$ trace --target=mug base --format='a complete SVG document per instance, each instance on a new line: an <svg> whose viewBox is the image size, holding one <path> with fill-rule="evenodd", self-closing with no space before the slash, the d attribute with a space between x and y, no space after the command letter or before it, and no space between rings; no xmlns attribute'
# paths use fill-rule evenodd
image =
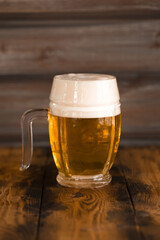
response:
<svg viewBox="0 0 160 240"><path fill-rule="evenodd" d="M99 188L109 184L111 182L112 178L108 171L107 175L103 176L102 174L89 176L77 176L67 177L60 173L56 176L58 177L56 178L58 183L63 186L77 188Z"/></svg>

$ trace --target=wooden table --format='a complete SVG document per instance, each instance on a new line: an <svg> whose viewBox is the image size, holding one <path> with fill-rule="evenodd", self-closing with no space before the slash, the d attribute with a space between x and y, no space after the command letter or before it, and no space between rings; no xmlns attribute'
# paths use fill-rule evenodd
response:
<svg viewBox="0 0 160 240"><path fill-rule="evenodd" d="M99 240L109 239L114 240L128 239L135 240L160 240L160 148L156 147L147 147L135 148L130 147L119 149L116 161L111 171L112 181L108 186L97 189L80 189L66 188L59 185L55 180L57 172L52 159L50 149L35 149L32 165L29 170L22 172L18 171L21 159L21 148L0 148L0 155L0 239L3 240L33 240L43 240L47 239L64 240L76 239Z"/></svg>

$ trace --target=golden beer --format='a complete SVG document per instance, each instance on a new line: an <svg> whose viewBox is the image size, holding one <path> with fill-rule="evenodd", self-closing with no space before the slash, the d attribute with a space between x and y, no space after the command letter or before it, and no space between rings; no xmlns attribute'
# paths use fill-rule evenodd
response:
<svg viewBox="0 0 160 240"><path fill-rule="evenodd" d="M121 126L121 114L114 116L110 117L94 118L70 118L64 117L54 116L49 113L49 131L50 141L52 152L56 166L60 174L62 174L67 177L77 175L82 176L93 175L97 175L101 174L105 175L111 167L114 161L115 156L117 152L120 138Z"/></svg>
<svg viewBox="0 0 160 240"><path fill-rule="evenodd" d="M49 109L32 109L24 113L21 119L22 133L22 162L21 169L24 170L29 167L32 159L33 148L32 127L32 122L38 118L44 118L48 120L50 141L53 157L58 170L57 181L61 185L69 187L77 187L84 188L101 187L109 184L112 178L109 171L114 161L118 148L120 138L121 126L121 116L120 99L116 77L103 74L71 74L55 75L53 82L50 95Z"/></svg>

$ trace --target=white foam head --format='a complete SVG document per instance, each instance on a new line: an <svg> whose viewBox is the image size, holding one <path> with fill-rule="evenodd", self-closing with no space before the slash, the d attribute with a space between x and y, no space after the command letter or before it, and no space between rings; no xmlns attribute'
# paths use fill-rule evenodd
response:
<svg viewBox="0 0 160 240"><path fill-rule="evenodd" d="M50 95L50 108L51 114L58 116L64 117L81 118L93 118L113 116L120 114L119 91L118 92L117 82L115 77L110 75L96 74L65 74L63 75L58 75L54 77L54 78Z"/></svg>

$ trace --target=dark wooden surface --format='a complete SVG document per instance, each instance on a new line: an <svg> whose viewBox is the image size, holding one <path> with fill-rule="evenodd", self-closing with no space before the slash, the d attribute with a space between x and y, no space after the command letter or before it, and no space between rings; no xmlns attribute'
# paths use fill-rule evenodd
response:
<svg viewBox="0 0 160 240"><path fill-rule="evenodd" d="M33 165L30 170L23 173L19 171L21 156L21 149L4 148L0 148L0 217L0 239L8 240L25 239L36 239L37 233L37 227L39 220L39 215L40 209L45 167L45 162L47 159L47 150L36 150L34 153Z"/></svg>
<svg viewBox="0 0 160 240"><path fill-rule="evenodd" d="M112 181L108 186L97 189L77 189L61 187L55 180L57 172L52 159L50 149L35 149L32 166L26 172L20 172L19 167L21 159L21 150L18 148L0 148L0 227L0 240L29 239L39 240L49 238L47 239L68 240L73 239L77 240L82 239L91 239L136 240L159 240L160 232L160 176L160 148L156 147L130 147L126 148L120 148L114 165L111 170Z"/></svg>
<svg viewBox="0 0 160 240"><path fill-rule="evenodd" d="M53 76L59 74L73 72L83 72L108 73L117 76L120 91L122 106L122 145L160 144L160 56L160 0L132 0L128 1L124 0L86 0L85 2L80 0L62 0L32 1L22 0L0 0L0 107L1 111L0 122L0 145L20 145L21 141L20 124L20 118L23 112L30 108L48 107L48 99ZM35 128L35 143L41 145L49 145L47 127L42 125Z"/></svg>

